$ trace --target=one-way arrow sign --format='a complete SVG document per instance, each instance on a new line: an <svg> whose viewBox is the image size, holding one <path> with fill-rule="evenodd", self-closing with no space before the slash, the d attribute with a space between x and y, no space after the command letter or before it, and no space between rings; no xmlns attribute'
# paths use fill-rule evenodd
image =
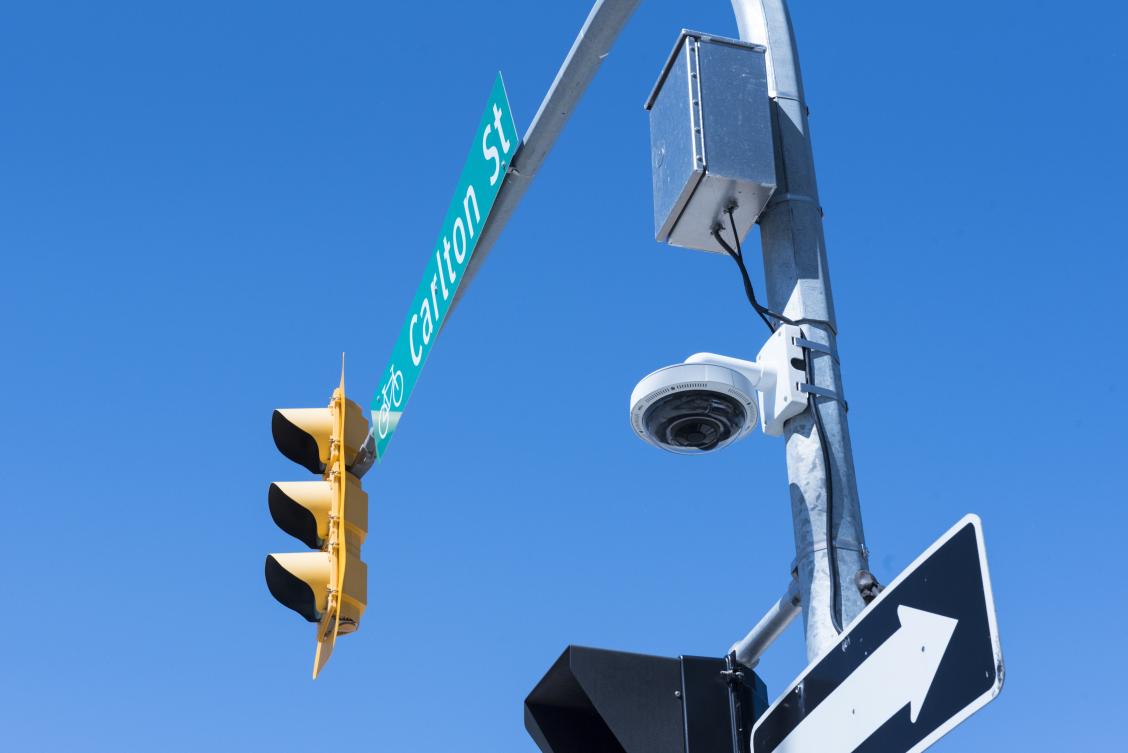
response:
<svg viewBox="0 0 1128 753"><path fill-rule="evenodd" d="M979 517L969 514L934 544L885 589L847 629L836 644L815 661L758 721L752 732L752 753L916 753L926 748L997 695L1003 683L1004 671Z"/></svg>

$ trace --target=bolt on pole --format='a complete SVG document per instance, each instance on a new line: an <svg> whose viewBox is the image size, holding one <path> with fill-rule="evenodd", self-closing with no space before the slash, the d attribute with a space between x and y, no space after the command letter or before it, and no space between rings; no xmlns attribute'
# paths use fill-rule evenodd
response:
<svg viewBox="0 0 1128 753"><path fill-rule="evenodd" d="M741 40L766 45L777 178L777 191L759 219L768 307L793 319L825 320L828 325L803 325L805 338L826 346L829 352L808 351L813 363L814 385L842 398L843 390L837 354L835 317L807 117L795 41L785 0L732 0ZM823 455L812 411L806 411L785 424L786 453L796 549L795 566L803 608L808 659L813 659L838 640L833 609L843 629L866 606L853 582L857 572L869 569L844 401L811 394L809 400L818 402L831 461L832 498L828 500ZM831 572L836 569L839 598L835 600ZM832 512L829 542L826 534L828 502ZM833 568L829 552L834 552Z"/></svg>

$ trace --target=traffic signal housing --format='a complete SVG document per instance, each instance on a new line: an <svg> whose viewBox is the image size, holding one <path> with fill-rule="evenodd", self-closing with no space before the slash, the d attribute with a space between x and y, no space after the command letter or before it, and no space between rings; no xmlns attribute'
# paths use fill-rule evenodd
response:
<svg viewBox="0 0 1128 753"><path fill-rule="evenodd" d="M367 419L361 407L345 397L344 373L326 408L277 409L272 416L272 433L277 448L289 459L322 478L314 481L273 482L268 489L268 505L272 519L283 530L314 551L268 554L265 564L265 580L272 595L281 603L317 625L313 678L317 677L332 653L337 636L357 630L367 602L367 566L359 557L368 529L368 498L359 481L376 459Z"/></svg>
<svg viewBox="0 0 1128 753"><path fill-rule="evenodd" d="M755 672L736 663L734 658L683 657L671 658L574 646L567 648L525 700L525 727L543 753L748 753L752 725L768 706L766 688Z"/></svg>

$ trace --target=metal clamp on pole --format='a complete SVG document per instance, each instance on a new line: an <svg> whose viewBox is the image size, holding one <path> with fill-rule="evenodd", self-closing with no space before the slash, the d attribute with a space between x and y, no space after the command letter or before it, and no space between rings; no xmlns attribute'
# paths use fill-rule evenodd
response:
<svg viewBox="0 0 1128 753"><path fill-rule="evenodd" d="M823 209L816 199L810 196L794 193L779 193L773 195L772 199L767 203L764 211L766 212L774 208L775 206L790 202L797 202L808 203L814 206L822 217L824 213Z"/></svg>
<svg viewBox="0 0 1128 753"><path fill-rule="evenodd" d="M846 401L835 391L809 384L804 383L799 386L801 392L808 393L821 397L835 400L841 402L845 405Z"/></svg>
<svg viewBox="0 0 1128 753"><path fill-rule="evenodd" d="M797 336L794 340L795 344L804 349L821 352L830 355L834 361L840 363L837 351L833 346L813 341Z"/></svg>

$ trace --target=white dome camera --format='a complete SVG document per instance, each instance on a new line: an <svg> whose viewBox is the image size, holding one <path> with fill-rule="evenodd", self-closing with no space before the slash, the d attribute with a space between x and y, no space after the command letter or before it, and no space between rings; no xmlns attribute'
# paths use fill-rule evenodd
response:
<svg viewBox="0 0 1128 753"><path fill-rule="evenodd" d="M679 454L702 454L722 448L745 436L756 426L758 415L763 415L763 432L770 435L782 435L784 422L806 409L807 397L801 386L806 383L803 348L795 342L799 335L798 328L784 324L774 332L754 362L708 353L695 354L682 363L658 369L641 380L630 395L631 425L638 436L654 446Z"/></svg>
<svg viewBox="0 0 1128 753"><path fill-rule="evenodd" d="M719 365L687 362L662 368L650 374L638 383L631 395L631 422L636 433L645 440L663 449L684 454L704 453L726 446L751 431L756 426L758 410L754 385L742 371Z"/></svg>

